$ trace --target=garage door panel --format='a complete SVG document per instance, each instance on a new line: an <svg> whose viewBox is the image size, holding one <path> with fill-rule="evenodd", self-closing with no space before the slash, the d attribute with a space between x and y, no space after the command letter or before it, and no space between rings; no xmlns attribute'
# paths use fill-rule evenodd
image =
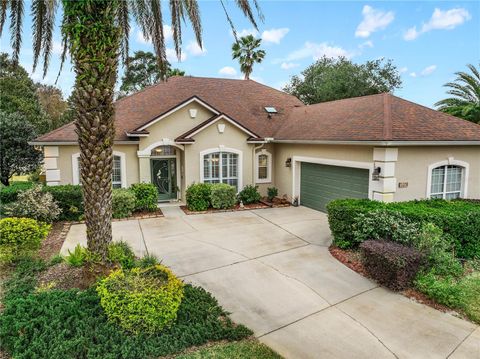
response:
<svg viewBox="0 0 480 359"><path fill-rule="evenodd" d="M323 211L326 211L326 206L332 199L353 198L368 198L369 171L365 169L352 168L308 163L301 163L300 200L302 205Z"/></svg>

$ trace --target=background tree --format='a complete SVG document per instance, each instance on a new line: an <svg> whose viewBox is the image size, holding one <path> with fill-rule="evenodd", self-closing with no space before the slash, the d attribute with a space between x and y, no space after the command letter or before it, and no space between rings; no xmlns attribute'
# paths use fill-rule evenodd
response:
<svg viewBox="0 0 480 359"><path fill-rule="evenodd" d="M14 174L25 174L34 171L40 166L42 158L42 152L29 145L28 141L33 140L37 135L35 126L26 119L23 115L16 113L10 113L0 110L0 179L2 184L8 186L10 177Z"/></svg>
<svg viewBox="0 0 480 359"><path fill-rule="evenodd" d="M301 76L293 76L284 91L296 96L306 104L313 104L322 102L387 92L391 92L401 86L401 79L398 70L391 60L386 61L383 59L368 61L363 64L356 64L344 57L336 59L323 57L302 71Z"/></svg>
<svg viewBox="0 0 480 359"><path fill-rule="evenodd" d="M50 85L41 84L37 84L37 94L40 105L43 111L46 115L49 123L49 130L55 129L61 126L66 123L70 122L64 115L68 108L68 103L63 99L63 95L60 89L54 86Z"/></svg>
<svg viewBox="0 0 480 359"><path fill-rule="evenodd" d="M447 94L454 96L437 102L435 105L440 111L459 117L472 122L480 124L480 74L478 69L473 64L468 64L467 66L471 73L463 72L455 72L456 78L453 82L446 83L444 86L451 89L447 91Z"/></svg>
<svg viewBox="0 0 480 359"><path fill-rule="evenodd" d="M41 134L49 131L49 124L44 112L42 111L34 83L30 78L26 70L20 66L16 66L6 53L0 53L0 109L5 113L18 113L22 115L24 119L34 125L37 133Z"/></svg>
<svg viewBox="0 0 480 359"><path fill-rule="evenodd" d="M161 73L166 73L166 56L163 14L163 7L160 0L88 0L78 1L62 0L63 16L61 20L63 49L62 60L64 60L68 48L76 75L73 94L74 116L80 151L80 177L85 204L85 218L88 248L106 260L107 247L112 239L111 221L112 213L112 149L115 134L113 97L116 80L119 55L126 62L128 57L130 24L130 19L134 19L143 33L144 38L152 42ZM33 71L36 68L39 58L43 58L43 73L47 72L53 44L53 31L59 0L31 0L33 54ZM202 46L201 37L202 30L197 0L169 0L174 45L178 57L181 57L182 23L187 20L192 26L198 45ZM13 50L13 60L17 64L22 41L22 26L24 11L24 0L3 0L0 6L0 36L8 12L10 12L11 45ZM248 19L257 27L249 0L235 1ZM257 1L253 0L255 6L258 10ZM228 21L232 24L231 20L227 13Z"/></svg>
<svg viewBox="0 0 480 359"><path fill-rule="evenodd" d="M155 55L152 52L136 51L133 56L128 59L129 60L122 78L122 83L120 88L121 94L119 97L125 96L141 90L146 87L153 85L158 82L172 76L184 76L185 72L179 69L175 68L172 69L170 63L166 64L167 68L166 73L162 75L162 71L158 65Z"/></svg>
<svg viewBox="0 0 480 359"><path fill-rule="evenodd" d="M259 48L261 44L261 39L257 39L252 35L247 35L237 40L232 46L232 59L238 59L240 66L240 70L245 76L245 80L248 80L253 70L253 65L256 63L261 63L266 55L265 51Z"/></svg>

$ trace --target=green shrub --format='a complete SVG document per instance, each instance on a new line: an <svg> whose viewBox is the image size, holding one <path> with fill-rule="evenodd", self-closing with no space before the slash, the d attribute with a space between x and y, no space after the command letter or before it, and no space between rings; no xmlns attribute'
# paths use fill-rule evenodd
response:
<svg viewBox="0 0 480 359"><path fill-rule="evenodd" d="M278 189L275 187L268 187L267 190L267 196L270 202L273 201L274 198L278 196Z"/></svg>
<svg viewBox="0 0 480 359"><path fill-rule="evenodd" d="M176 277L168 268L160 265L147 268L134 268L130 271L117 270L113 272L106 278L100 281L96 289L99 295L101 304L108 318L127 331L134 333L155 333L171 325L175 320L183 295L183 282Z"/></svg>
<svg viewBox="0 0 480 359"><path fill-rule="evenodd" d="M154 266L161 263L160 262L159 259L154 255L150 254L146 254L145 256L136 261L136 266L141 268L145 268L149 267Z"/></svg>
<svg viewBox="0 0 480 359"><path fill-rule="evenodd" d="M420 231L420 227L418 224L407 221L405 217L398 212L384 210L376 210L366 213L359 213L355 219L353 226L354 232L354 238L353 239L355 243L360 243L367 240L389 240L408 245L412 244L418 238Z"/></svg>
<svg viewBox="0 0 480 359"><path fill-rule="evenodd" d="M218 209L225 209L232 208L236 203L236 187L223 183L216 183L211 186L210 202L213 208Z"/></svg>
<svg viewBox="0 0 480 359"><path fill-rule="evenodd" d="M426 223L433 223L443 231L445 239L450 243L452 243L457 256L463 258L480 258L480 221L480 204L473 201L448 201L435 199L418 201L398 202L387 204L375 201L352 199L335 200L327 204L329 225L336 245L343 248L348 248L354 246L354 223L358 214L380 209L384 209L401 213L408 221L421 224Z"/></svg>
<svg viewBox="0 0 480 359"><path fill-rule="evenodd" d="M115 263L119 263L123 269L131 269L135 264L135 255L133 251L128 243L123 241L115 242L109 244L108 249L108 258L110 262Z"/></svg>
<svg viewBox="0 0 480 359"><path fill-rule="evenodd" d="M193 346L199 346L209 342L227 340L239 340L249 336L253 333L243 326L234 324L210 294L201 288L188 285L184 286L184 293L175 324L156 335L142 333L135 335L119 330L117 326L107 320L95 289L91 288L85 291L71 290L66 291L56 290L35 294L36 281L34 275L45 268L43 262L18 262L12 277L5 286L6 291L3 301L4 309L0 318L0 339L2 350L9 353L11 357L21 359L38 358L61 359L87 358L92 359L138 359L171 356Z"/></svg>
<svg viewBox="0 0 480 359"><path fill-rule="evenodd" d="M53 197L58 204L62 211L59 218L61 220L79 220L84 212L84 205L82 189L80 185L60 185L58 186L44 186L43 189L46 192L51 193Z"/></svg>
<svg viewBox="0 0 480 359"><path fill-rule="evenodd" d="M10 186L2 186L0 189L0 202L3 206L4 205L8 203L13 202L17 200L18 193L24 191L33 187L35 183L29 182L10 182Z"/></svg>
<svg viewBox="0 0 480 359"><path fill-rule="evenodd" d="M258 203L261 199L261 195L258 191L258 186L248 185L247 185L239 192L238 196L238 200L246 204Z"/></svg>
<svg viewBox="0 0 480 359"><path fill-rule="evenodd" d="M211 203L210 204L211 189L212 185L208 183L193 183L187 188L186 195L186 204L188 209L192 211L205 211L210 207Z"/></svg>
<svg viewBox="0 0 480 359"><path fill-rule="evenodd" d="M0 263L9 263L22 257L31 255L37 250L39 249L41 243L46 237L51 226L28 218L5 218L0 220Z"/></svg>
<svg viewBox="0 0 480 359"><path fill-rule="evenodd" d="M6 206L5 211L5 215L13 217L18 217L31 218L40 221L50 223L57 219L61 211L61 210L53 198L51 194L42 192L41 186L35 186L18 194L16 201Z"/></svg>
<svg viewBox="0 0 480 359"><path fill-rule="evenodd" d="M373 210L385 208L385 205L381 202L362 199L358 200L354 199L343 199L341 200L333 200L327 204L328 218L329 225L333 238L333 243L339 247L344 249L354 247L358 242L355 241L354 232L354 226L357 216L362 213L367 213Z"/></svg>
<svg viewBox="0 0 480 359"><path fill-rule="evenodd" d="M86 261L87 256L86 249L79 244L77 244L74 249L72 253L72 251L68 250L68 254L65 258L65 260L70 266L77 267L81 267Z"/></svg>
<svg viewBox="0 0 480 359"><path fill-rule="evenodd" d="M125 189L113 189L112 194L112 214L113 218L123 218L131 216L136 207L136 199L135 195L131 190Z"/></svg>
<svg viewBox="0 0 480 359"><path fill-rule="evenodd" d="M130 188L133 192L135 196L136 200L136 211L156 211L158 202L158 191L155 185L150 183L139 183L137 184L133 184Z"/></svg>

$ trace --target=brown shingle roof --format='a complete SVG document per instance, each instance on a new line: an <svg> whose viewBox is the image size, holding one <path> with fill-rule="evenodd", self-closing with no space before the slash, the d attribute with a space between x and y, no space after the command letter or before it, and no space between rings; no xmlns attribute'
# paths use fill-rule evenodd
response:
<svg viewBox="0 0 480 359"><path fill-rule="evenodd" d="M336 141L480 141L480 126L478 125L388 94L379 94L328 102L296 108L292 111L288 119L275 134L275 140Z"/></svg>
<svg viewBox="0 0 480 359"><path fill-rule="evenodd" d="M260 137L273 137L277 140L334 141L480 141L480 126L399 98L388 94L372 95L305 106L295 97L251 80L239 80L193 77L172 77L166 82L149 87L135 94L115 102L116 141L125 141L129 139L125 134L138 128L190 98L197 97L231 118ZM37 138L38 142L76 141L77 137L72 123ZM269 118L264 107L273 106L279 111Z"/></svg>
<svg viewBox="0 0 480 359"><path fill-rule="evenodd" d="M173 108L182 102L195 96L206 102L220 112L224 113L255 133L265 137L270 137L286 119L294 106L302 106L302 102L295 97L251 80L238 80L214 78L188 77L172 77L166 82L149 87L135 94L118 100L115 104L116 141L129 140L125 133L135 129ZM51 132L40 137L36 141L73 141L77 139L74 129L74 124L69 124L60 131ZM274 106L279 112L268 119L264 106Z"/></svg>

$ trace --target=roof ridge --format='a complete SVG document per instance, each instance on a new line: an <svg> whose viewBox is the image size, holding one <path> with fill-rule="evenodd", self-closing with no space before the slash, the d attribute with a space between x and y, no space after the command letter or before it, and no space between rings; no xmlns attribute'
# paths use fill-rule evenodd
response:
<svg viewBox="0 0 480 359"><path fill-rule="evenodd" d="M388 93L384 93L383 96L383 129L383 135L386 140L391 140L392 138L392 128L391 107L391 95Z"/></svg>
<svg viewBox="0 0 480 359"><path fill-rule="evenodd" d="M346 101L354 99L358 99L367 97L382 96L385 94L391 94L387 92L383 92L383 93L372 94L368 95L363 95L359 96L351 97L340 99L333 100L321 102L313 104L308 104L304 106L306 107L311 107L319 105L328 104L330 104L336 102Z"/></svg>

